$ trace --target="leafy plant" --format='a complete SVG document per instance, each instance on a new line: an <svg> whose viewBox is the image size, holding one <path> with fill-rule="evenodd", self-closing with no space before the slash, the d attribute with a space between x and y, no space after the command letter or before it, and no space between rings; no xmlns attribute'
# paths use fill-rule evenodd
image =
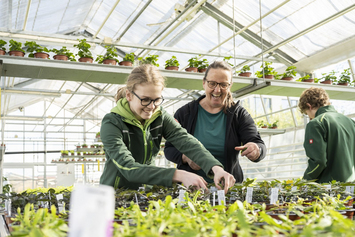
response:
<svg viewBox="0 0 355 237"><path fill-rule="evenodd" d="M3 194L9 193L8 194L11 192L12 186L9 182L8 184L8 179L7 177L3 177L3 184L4 182L3 189Z"/></svg>
<svg viewBox="0 0 355 237"><path fill-rule="evenodd" d="M338 79L338 83L346 83L346 82L350 83L351 81L350 77L351 75L350 68L346 69L344 69L340 76L339 81Z"/></svg>
<svg viewBox="0 0 355 237"><path fill-rule="evenodd" d="M27 48L27 50L26 51L30 53L28 56L28 57L32 57L32 58L34 57L34 53L45 52L50 52L47 48L37 44L35 41L26 41L25 45Z"/></svg>
<svg viewBox="0 0 355 237"><path fill-rule="evenodd" d="M263 72L265 76L268 75L275 75L273 76L277 75L277 73L274 69L272 66L271 68L272 62L265 62L259 67L263 69L259 71L254 72L256 73L255 74L258 78L262 78L263 76Z"/></svg>
<svg viewBox="0 0 355 237"><path fill-rule="evenodd" d="M288 77L292 77L296 76L297 73L295 69L297 68L294 66L289 66L282 75L281 78Z"/></svg>
<svg viewBox="0 0 355 237"><path fill-rule="evenodd" d="M308 74L304 76L297 79L296 81L302 82L308 79L310 79L310 74L309 76Z"/></svg>
<svg viewBox="0 0 355 237"><path fill-rule="evenodd" d="M82 40L77 39L79 40L79 43L74 45L74 47L78 48L79 51L77 52L79 53L75 54L81 58L93 58L92 54L90 50L91 46L90 44L86 42L86 39L80 39Z"/></svg>
<svg viewBox="0 0 355 237"><path fill-rule="evenodd" d="M327 73L322 73L322 77L319 79L324 81L331 80L334 82L338 81L337 80L337 77L335 76L336 72L333 70L331 72Z"/></svg>
<svg viewBox="0 0 355 237"><path fill-rule="evenodd" d="M193 57L188 60L189 66L190 67L194 67L198 68L199 64L199 61L197 56Z"/></svg>
<svg viewBox="0 0 355 237"><path fill-rule="evenodd" d="M159 67L159 64L157 64L158 59L159 55L151 55L149 54L146 58L142 59L144 58L139 58L139 60L140 60L142 64L151 64L157 67Z"/></svg>
<svg viewBox="0 0 355 237"><path fill-rule="evenodd" d="M267 127L267 123L262 120L261 120L257 122L257 126L260 128L265 127Z"/></svg>
<svg viewBox="0 0 355 237"><path fill-rule="evenodd" d="M24 53L26 52L22 49L22 43L14 40L12 39L8 42L10 43L9 46L10 46L9 50L12 51L20 51Z"/></svg>
<svg viewBox="0 0 355 237"><path fill-rule="evenodd" d="M268 124L268 127L271 128L276 128L278 126L278 122L280 121L277 120L272 123Z"/></svg>
<svg viewBox="0 0 355 237"><path fill-rule="evenodd" d="M5 51L7 49L4 47L7 43L7 42L3 40L0 40L0 49Z"/></svg>
<svg viewBox="0 0 355 237"><path fill-rule="evenodd" d="M223 61L227 62L231 67L233 67L235 66L228 61L233 57L231 56L227 56L223 58Z"/></svg>
<svg viewBox="0 0 355 237"><path fill-rule="evenodd" d="M71 51L70 53L70 50L65 46L64 46L60 49L56 49L54 48L50 50L52 52L56 54L57 55L63 55L67 56L70 61L76 61L75 56Z"/></svg>
<svg viewBox="0 0 355 237"><path fill-rule="evenodd" d="M98 55L95 61L96 61L101 64L104 60L108 59L112 59L116 61L118 64L119 60L115 57L118 57L118 55L116 47L112 46L105 46L106 50L106 53L103 55Z"/></svg>
<svg viewBox="0 0 355 237"><path fill-rule="evenodd" d="M128 61L132 63L133 64L135 60L135 55L132 51L132 53L127 53L123 59L122 61Z"/></svg>
<svg viewBox="0 0 355 237"><path fill-rule="evenodd" d="M242 73L249 72L250 70L250 66L249 65L244 65L241 69L241 70L235 72L239 74Z"/></svg>
<svg viewBox="0 0 355 237"><path fill-rule="evenodd" d="M198 68L199 70L204 69L206 69L209 65L209 63L207 59L203 59L198 61L199 63L198 64Z"/></svg>
<svg viewBox="0 0 355 237"><path fill-rule="evenodd" d="M179 63L176 57L177 56L172 56L171 59L166 60L165 63L165 68L170 66L174 66L179 67L180 64Z"/></svg>

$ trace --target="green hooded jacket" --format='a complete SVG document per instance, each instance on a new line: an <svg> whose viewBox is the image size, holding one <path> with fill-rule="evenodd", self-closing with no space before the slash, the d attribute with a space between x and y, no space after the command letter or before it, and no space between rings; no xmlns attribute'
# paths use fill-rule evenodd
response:
<svg viewBox="0 0 355 237"><path fill-rule="evenodd" d="M307 124L305 134L304 148L309 159L308 161L308 165L303 178L309 180L317 179L316 182L325 183L335 180L343 182L351 181L355 180L355 171L354 167L355 163L355 121L339 113L331 105L329 106L320 107L317 111L314 119Z"/></svg>
<svg viewBox="0 0 355 237"><path fill-rule="evenodd" d="M117 102L117 106L113 108L109 114L106 114L102 121L100 136L103 143L106 156L106 162L104 170L99 183L111 186L115 188L126 187L132 189L136 189L144 184L170 186L172 186L172 181L176 168L168 168L156 167L154 160L160 149L160 144L163 137L174 145L179 150L186 155L201 167L203 171L211 177L211 168L217 165L223 167L221 163L212 156L197 139L191 135L170 115L161 107L157 109L150 119L146 120L143 126L137 119L131 111L128 102L126 98L122 98Z"/></svg>

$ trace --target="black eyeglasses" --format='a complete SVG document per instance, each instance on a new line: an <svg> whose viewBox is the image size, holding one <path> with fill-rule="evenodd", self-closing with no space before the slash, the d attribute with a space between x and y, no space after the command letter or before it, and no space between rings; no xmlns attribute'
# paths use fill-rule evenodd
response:
<svg viewBox="0 0 355 237"><path fill-rule="evenodd" d="M158 98L154 100L149 99L151 98L146 98L142 99L133 91L131 92L141 101L141 105L144 106L149 106L153 101L153 105L156 106L158 106L162 104L164 100L164 98L162 97Z"/></svg>
<svg viewBox="0 0 355 237"><path fill-rule="evenodd" d="M207 84L209 88L214 89L219 85L221 90L222 88L223 90L227 89L230 85L231 84L226 82L218 83L214 81L210 81L206 80Z"/></svg>

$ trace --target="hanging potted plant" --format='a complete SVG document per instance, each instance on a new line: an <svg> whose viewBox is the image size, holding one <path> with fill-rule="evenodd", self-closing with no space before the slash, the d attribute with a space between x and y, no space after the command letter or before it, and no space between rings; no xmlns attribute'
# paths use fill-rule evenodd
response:
<svg viewBox="0 0 355 237"><path fill-rule="evenodd" d="M291 81L297 73L295 69L297 68L294 66L289 66L281 76L281 80L286 80Z"/></svg>
<svg viewBox="0 0 355 237"><path fill-rule="evenodd" d="M166 60L165 63L165 69L168 70L174 70L178 71L180 63L179 65L179 63L176 57L177 56L172 56L171 59Z"/></svg>
<svg viewBox="0 0 355 237"><path fill-rule="evenodd" d="M255 75L259 78L263 78L263 76L268 79L274 79L274 75L277 75L277 72L273 69L275 68L271 67L272 62L265 62L259 67L263 69L260 71L255 72Z"/></svg>
<svg viewBox="0 0 355 237"><path fill-rule="evenodd" d="M127 53L121 62L119 62L119 65L126 66L133 66L133 64L135 60L135 56L133 52L131 53Z"/></svg>
<svg viewBox="0 0 355 237"><path fill-rule="evenodd" d="M96 61L100 64L104 64L115 65L120 61L116 58L118 57L117 50L114 46L105 46L106 49L106 53L103 55L98 55L95 61Z"/></svg>
<svg viewBox="0 0 355 237"><path fill-rule="evenodd" d="M203 73L207 70L207 68L209 65L209 63L207 59L201 59L203 60L199 60L198 68L198 72ZM201 56L200 54L199 56Z"/></svg>
<svg viewBox="0 0 355 237"><path fill-rule="evenodd" d="M199 61L197 56L196 56L194 57L193 57L188 60L189 64L189 67L185 69L185 71L192 72L198 72Z"/></svg>
<svg viewBox="0 0 355 237"><path fill-rule="evenodd" d="M350 68L346 69L345 68L343 72L342 72L338 81L338 82L337 86L338 85L348 86L351 81L350 79L351 71L350 73Z"/></svg>
<svg viewBox="0 0 355 237"><path fill-rule="evenodd" d="M78 53L75 55L79 56L79 62L83 62L92 63L93 61L93 57L91 51L89 50L91 47L91 45L85 41L87 40L85 39L83 39L79 40L78 38L79 42L79 43L73 46L79 49Z"/></svg>
<svg viewBox="0 0 355 237"><path fill-rule="evenodd" d="M48 52L50 52L47 48L39 45L34 41L26 41L25 46L27 47L26 51L29 53L28 57L35 58L49 59L49 55Z"/></svg>
<svg viewBox="0 0 355 237"><path fill-rule="evenodd" d="M320 83L325 84L332 84L332 83L337 81L337 77L335 75L336 72L333 69L331 72L327 74L328 73L322 73L322 78L319 79L323 81L320 81Z"/></svg>
<svg viewBox="0 0 355 237"><path fill-rule="evenodd" d="M146 58L142 59L144 58L138 58L138 59L140 62L140 64L149 64L153 65L157 67L159 67L159 64L157 64L158 59L159 55L151 55L149 54Z"/></svg>
<svg viewBox="0 0 355 237"><path fill-rule="evenodd" d="M251 74L250 69L249 65L244 65L241 70L235 72L238 73L238 76L246 77L250 77L252 73Z"/></svg>
<svg viewBox="0 0 355 237"><path fill-rule="evenodd" d="M12 38L9 42L9 47L10 45L9 51L9 55L12 56L17 56L24 57L25 53L25 52L22 48L22 43L17 41L14 41Z"/></svg>
<svg viewBox="0 0 355 237"><path fill-rule="evenodd" d="M301 82L306 82L313 83L315 80L316 79L312 79L310 75L306 75L306 76L301 77L296 80L296 81Z"/></svg>
<svg viewBox="0 0 355 237"><path fill-rule="evenodd" d="M65 47L67 46L64 46L60 49L56 49L54 48L50 50L52 52L56 54L53 57L53 59L57 60L61 60L65 61L69 60L72 61L76 61L75 56L70 50Z"/></svg>
<svg viewBox="0 0 355 237"><path fill-rule="evenodd" d="M6 54L6 50L5 45L8 43L6 41L2 40L0 40L0 55L5 55Z"/></svg>

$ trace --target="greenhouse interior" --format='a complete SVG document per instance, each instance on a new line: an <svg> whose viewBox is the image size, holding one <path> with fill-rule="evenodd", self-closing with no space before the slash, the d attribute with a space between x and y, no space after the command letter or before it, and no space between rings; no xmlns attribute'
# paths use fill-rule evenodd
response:
<svg viewBox="0 0 355 237"><path fill-rule="evenodd" d="M278 236L353 236L355 229L354 215L355 153L355 0L175 0L68 0L60 1L38 0L0 0L1 145L0 150L0 236ZM216 123L223 131L209 139L204 136L215 131L201 124L203 119L211 119L213 114L202 104L227 98L230 93L232 103L249 118L249 131L259 141L246 140L241 120L229 129L224 129L229 113L224 111ZM134 85L135 91L125 90L130 75L145 66L165 80L165 87L150 81ZM196 111L204 111L207 115L186 118L185 124L193 118L196 125L195 134L181 122L183 109L197 103ZM306 91L326 91L330 102L313 107L310 101L300 101ZM149 133L150 145L139 143L130 129L135 126L144 135ZM238 142L234 144L233 157L226 155L229 132L236 134ZM134 109L139 107L154 108L155 114L144 117ZM211 81L217 72L227 71L228 82ZM181 155L175 163L166 150L173 148ZM127 108L134 119L130 121L119 112ZM206 178L213 174L211 181L200 177L196 165ZM125 97L116 98L120 89L126 91ZM330 125L330 113L339 116ZM214 68L215 62L227 65L222 68ZM219 148L216 156L208 147ZM124 182L133 183L135 188L126 187ZM153 154L146 161L147 148ZM152 138L155 128L162 132ZM151 95L142 99L142 90ZM161 125L151 129L157 122L161 117ZM325 161L319 161L312 156L324 157ZM202 178L197 186L190 182ZM158 141L158 149L153 148L154 141ZM237 175L233 172L236 166L240 168ZM313 140L316 135L323 141ZM178 179L178 174L188 175ZM335 134L334 129L343 131Z"/></svg>

